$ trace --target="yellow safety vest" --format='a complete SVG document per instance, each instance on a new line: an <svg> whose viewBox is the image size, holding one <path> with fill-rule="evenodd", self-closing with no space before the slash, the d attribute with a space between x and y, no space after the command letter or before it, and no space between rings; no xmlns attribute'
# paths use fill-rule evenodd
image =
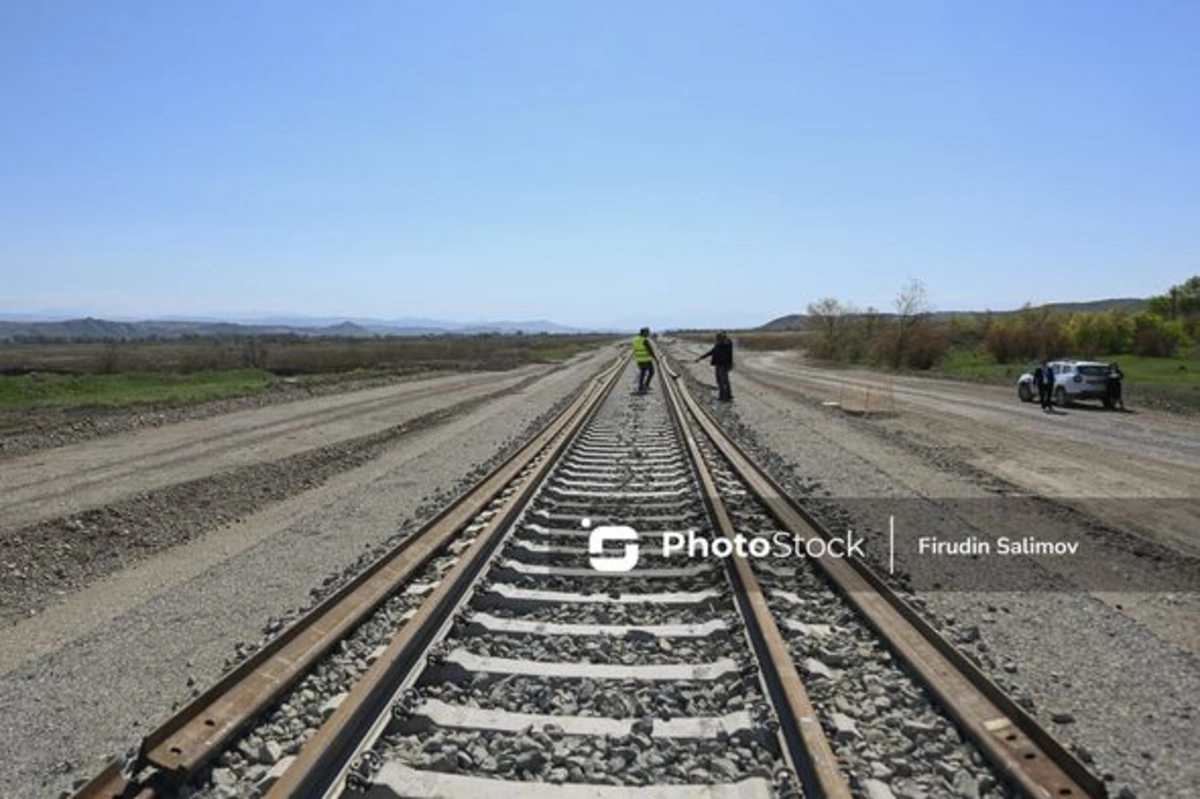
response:
<svg viewBox="0 0 1200 799"><path fill-rule="evenodd" d="M633 341L633 357L638 364L652 362L653 358L650 348L648 339L641 335L637 335Z"/></svg>

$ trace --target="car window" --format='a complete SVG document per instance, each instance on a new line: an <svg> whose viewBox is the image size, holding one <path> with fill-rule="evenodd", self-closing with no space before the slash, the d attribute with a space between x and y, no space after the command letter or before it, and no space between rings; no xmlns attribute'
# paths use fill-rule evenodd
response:
<svg viewBox="0 0 1200 799"><path fill-rule="evenodd" d="M1089 376L1104 376L1107 372L1107 367L1096 365L1085 365L1078 367L1081 374Z"/></svg>

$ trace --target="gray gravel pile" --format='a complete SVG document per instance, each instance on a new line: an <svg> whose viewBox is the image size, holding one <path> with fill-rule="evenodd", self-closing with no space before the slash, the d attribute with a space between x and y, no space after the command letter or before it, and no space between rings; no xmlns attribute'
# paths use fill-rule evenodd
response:
<svg viewBox="0 0 1200 799"><path fill-rule="evenodd" d="M899 799L939 796L956 797L1007 797L1012 794L978 750L891 654L812 561L802 557L751 560L772 610L789 641L807 689L841 765L863 792L886 790ZM740 482L705 436L699 440L717 482L736 498L728 504L736 529L745 534L769 534L776 529L765 509L744 491L729 490ZM787 626L788 621L807 625L800 631Z"/></svg>
<svg viewBox="0 0 1200 799"><path fill-rule="evenodd" d="M392 597L291 689L280 703L264 714L226 751L218 757L213 767L204 771L180 796L209 796L224 799L252 794L271 768L283 757L296 754L334 709L339 700L377 658L381 651L424 599L424 591ZM247 647L236 652L236 661L248 656L258 647Z"/></svg>
<svg viewBox="0 0 1200 799"><path fill-rule="evenodd" d="M757 685L733 675L710 681L684 681L658 684L632 680L549 679L518 675L496 677L479 674L462 684L450 682L433 682L422 684L420 690L423 695L453 704L512 712L591 716L623 719L644 717L669 718L719 716L735 710L746 709L763 699Z"/></svg>
<svg viewBox="0 0 1200 799"><path fill-rule="evenodd" d="M716 602L675 606L646 603L614 604L597 603L578 607L555 604L542 604L527 610L519 610L500 604L486 608L488 613L504 618L516 618L539 622L589 624L623 624L632 625L697 623L711 617L712 609Z"/></svg>
<svg viewBox="0 0 1200 799"><path fill-rule="evenodd" d="M624 579L618 584L612 586L604 593L615 598L625 594L652 592L692 592L714 587L715 580L720 579L720 570L712 570L695 576L665 578L652 580ZM504 582L522 588L579 593L595 590L595 578L567 576L551 572L547 575L513 575Z"/></svg>
<svg viewBox="0 0 1200 799"><path fill-rule="evenodd" d="M800 573L794 583L765 575L762 580L766 590L781 582L801 597L799 604L772 597L770 604L777 617L812 625L831 624L833 629L828 635L785 631L810 693L841 764L863 784L867 778L882 781L897 797L950 796L1006 797L1012 795L985 763L977 747L964 737L949 718L937 710L934 700L921 689L861 622L830 593L831 589L809 573Z"/></svg>
<svg viewBox="0 0 1200 799"><path fill-rule="evenodd" d="M709 663L723 657L736 657L744 652L744 647L733 645L729 637L685 638L659 637L648 634L633 633L623 636L522 636L510 635L464 636L457 643L476 655L504 658L517 658L537 661L631 665L648 664L685 664Z"/></svg>
<svg viewBox="0 0 1200 799"><path fill-rule="evenodd" d="M413 767L442 772L490 776L510 780L621 785L668 785L731 782L754 775L770 779L781 766L777 754L748 732L699 742L652 738L653 718L645 718L639 731L627 736L586 737L566 736L551 723L540 729L530 727L518 735L466 731L462 732L441 730L411 735L387 735L379 749L389 759L397 759Z"/></svg>

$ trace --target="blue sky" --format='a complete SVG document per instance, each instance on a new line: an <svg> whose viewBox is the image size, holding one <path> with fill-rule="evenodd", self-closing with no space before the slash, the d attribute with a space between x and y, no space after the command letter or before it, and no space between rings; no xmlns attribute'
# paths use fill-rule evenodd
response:
<svg viewBox="0 0 1200 799"><path fill-rule="evenodd" d="M548 319L579 325L749 325L801 309L822 295L885 308L909 277L922 279L937 309L1010 308L1022 303L1154 294L1200 270L1200 2L949 0L945 2L396 2L78 2L7 0L0 16L0 312L62 310L112 316L301 314L478 319Z"/></svg>

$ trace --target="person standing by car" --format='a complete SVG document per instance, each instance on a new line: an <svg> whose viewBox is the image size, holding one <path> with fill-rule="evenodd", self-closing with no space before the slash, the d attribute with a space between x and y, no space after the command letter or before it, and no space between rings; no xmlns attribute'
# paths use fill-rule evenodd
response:
<svg viewBox="0 0 1200 799"><path fill-rule="evenodd" d="M1123 373L1120 369L1118 364L1114 362L1108 365L1108 370L1106 376L1106 398L1105 405L1110 409L1119 407L1120 410L1124 410L1122 391L1122 387Z"/></svg>
<svg viewBox="0 0 1200 799"><path fill-rule="evenodd" d="M1033 377L1035 385L1038 391L1039 403L1044 412L1052 409L1052 398L1054 382L1054 375L1052 370L1047 361L1043 361L1034 371Z"/></svg>
<svg viewBox="0 0 1200 799"><path fill-rule="evenodd" d="M728 402L733 400L729 378L729 374L733 367L733 344L725 332L719 332L716 337L715 343L711 349L697 358L697 362L708 357L714 368L718 389L718 400Z"/></svg>

